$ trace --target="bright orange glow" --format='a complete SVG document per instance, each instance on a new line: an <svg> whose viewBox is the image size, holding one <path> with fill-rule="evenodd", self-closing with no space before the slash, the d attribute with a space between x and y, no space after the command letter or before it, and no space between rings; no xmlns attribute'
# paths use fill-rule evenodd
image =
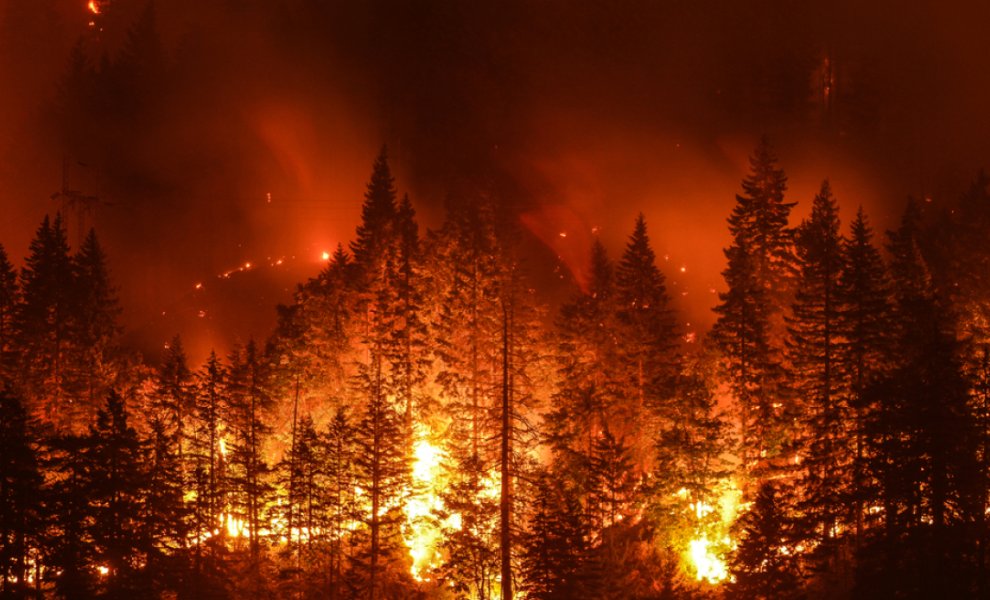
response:
<svg viewBox="0 0 990 600"><path fill-rule="evenodd" d="M331 255L328 251L323 251L321 255L322 259L322 260L326 261L330 259Z"/></svg>
<svg viewBox="0 0 990 600"><path fill-rule="evenodd" d="M439 495L444 486L440 478L443 460L446 456L445 452L430 441L428 428L418 425L413 453L412 475L414 492L406 501L405 508L407 527L404 540L412 559L411 574L418 582L427 580L426 571L437 563L437 547L441 539L441 530L433 520L429 518L433 513L443 508L443 502Z"/></svg>
<svg viewBox="0 0 990 600"><path fill-rule="evenodd" d="M719 486L720 494L716 506L699 500L686 505L695 523L694 531L682 556L688 570L698 580L714 585L720 584L730 578L725 556L736 546L730 536L730 530L740 511L746 508L740 504L741 492L732 480L725 480ZM689 491L683 488L676 493L677 498L688 499Z"/></svg>
<svg viewBox="0 0 990 600"><path fill-rule="evenodd" d="M97 0L90 0L87 5L88 10L95 15L99 15L101 12L100 6Z"/></svg>

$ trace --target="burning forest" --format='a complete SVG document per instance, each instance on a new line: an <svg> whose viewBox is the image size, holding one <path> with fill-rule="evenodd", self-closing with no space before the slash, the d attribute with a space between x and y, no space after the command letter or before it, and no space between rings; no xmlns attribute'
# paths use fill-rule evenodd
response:
<svg viewBox="0 0 990 600"><path fill-rule="evenodd" d="M840 2L828 18L781 6L705 11L628 5L671 36L666 40L596 7L435 6L385 2L357 8L308 0L265 3L7 0L0 23L0 81L22 86L0 120L7 187L29 196L61 174L50 203L4 198L0 244L0 598L652 599L990 598L990 178L975 167L963 178L945 173L990 154L921 91L907 108L890 109L902 63L885 62L859 34L831 27L861 9ZM927 8L901 17L906 31L935 13L937 39L963 24ZM619 84L644 84L655 72L676 86L643 87L661 119ZM692 33L754 41L742 57ZM940 154L936 129L944 126L960 143ZM936 80L919 58L914 92ZM890 181L910 170L921 181L907 192ZM575 74L585 64L602 68L599 81ZM795 26L761 29L770 15ZM727 33L727 23L752 25L751 33ZM51 48L33 47L40 32L52 36ZM365 32L396 34L379 46ZM654 166L633 155L658 151ZM627 192L620 209L605 196ZM34 165L52 152L51 169Z"/></svg>

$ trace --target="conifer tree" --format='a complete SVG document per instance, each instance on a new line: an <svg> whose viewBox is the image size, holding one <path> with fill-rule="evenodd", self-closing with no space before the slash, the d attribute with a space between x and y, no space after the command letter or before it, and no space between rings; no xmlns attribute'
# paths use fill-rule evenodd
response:
<svg viewBox="0 0 990 600"><path fill-rule="evenodd" d="M395 234L394 223L397 210L394 182L388 163L387 149L383 147L374 162L371 178L368 184L362 209L361 222L356 231L356 238L351 244L351 252L355 262L363 276L373 275L370 271L376 268L385 250L391 243Z"/></svg>
<svg viewBox="0 0 990 600"><path fill-rule="evenodd" d="M623 400L625 417L630 423L641 422L643 411L650 409L662 415L669 399L673 397L673 388L679 368L677 332L666 289L665 277L656 265L656 257L649 240L645 218L640 213L616 271L616 296L617 314L621 329L623 358L629 366L623 378L627 397ZM624 423L620 434L633 436L636 431Z"/></svg>
<svg viewBox="0 0 990 600"><path fill-rule="evenodd" d="M683 369L677 384L678 395L672 407L671 419L660 427L656 434L656 463L651 480L646 490L646 499L652 514L665 536L665 542L672 547L683 545L688 536L696 536L721 522L716 511L700 514L697 508L703 506L716 507L725 481L732 474L731 465L727 458L731 449L729 425L717 405L714 358L701 353L690 353L685 356Z"/></svg>
<svg viewBox="0 0 990 600"><path fill-rule="evenodd" d="M88 459L85 454L89 441L85 436L72 434L51 438L45 462L45 472L53 478L44 496L44 512L46 519L44 565L52 568L45 576L52 583L57 596L71 600L92 598L96 592L96 549L90 528L92 509L89 498Z"/></svg>
<svg viewBox="0 0 990 600"><path fill-rule="evenodd" d="M348 557L350 536L349 524L358 517L355 495L354 463L355 459L354 430L343 408L338 408L322 435L323 457L324 494L322 504L325 508L327 527L327 543L326 588L328 597L332 600L344 598L346 587L344 579L346 561Z"/></svg>
<svg viewBox="0 0 990 600"><path fill-rule="evenodd" d="M892 333L894 328L890 293L890 284L886 266L873 241L873 233L861 207L850 227L850 236L842 246L843 264L837 296L840 309L839 322L841 337L838 352L841 368L848 380L848 404L853 434L854 465L850 493L847 501L852 507L856 538L860 540L863 534L865 512L864 505L872 485L867 479L865 467L867 456L866 424L871 421L877 408L868 401L867 388L890 369Z"/></svg>
<svg viewBox="0 0 990 600"><path fill-rule="evenodd" d="M450 440L456 452L464 455L479 456L485 464L494 459L492 449L485 444L486 416L496 403L496 369L498 350L496 341L500 333L497 287L499 246L496 239L494 205L490 196L481 195L477 199L448 198L446 219L442 228L430 239L430 262L436 266L430 275L430 285L438 299L433 311L431 335L433 342L432 352L437 364L436 378L445 414L450 420Z"/></svg>
<svg viewBox="0 0 990 600"><path fill-rule="evenodd" d="M229 445L228 472L231 512L243 520L246 526L250 552L252 576L258 578L258 562L261 556L261 521L272 489L266 478L270 468L265 460L263 452L264 443L271 430L266 420L266 415L271 409L273 401L269 391L269 370L264 357L260 355L253 340L232 354L226 383L227 405L227 423L232 436Z"/></svg>
<svg viewBox="0 0 990 600"><path fill-rule="evenodd" d="M801 426L802 446L801 502L805 529L814 541L815 552L824 571L835 571L837 527L847 527L845 502L851 482L853 460L847 400L847 378L840 360L841 329L840 280L842 257L837 206L827 179L814 199L811 215L796 231L796 255L798 286L788 323L787 355L791 370L792 384L802 408Z"/></svg>
<svg viewBox="0 0 990 600"><path fill-rule="evenodd" d="M285 519L286 555L300 569L305 555L305 564L312 564L314 557L314 539L316 532L323 528L322 501L323 492L321 488L323 476L320 441L311 417L307 415L300 420L294 435L295 441L276 468L279 480L285 492L285 498L279 509Z"/></svg>
<svg viewBox="0 0 990 600"><path fill-rule="evenodd" d="M73 365L75 384L81 401L94 408L99 399L103 396L114 375L112 363L115 343L120 332L117 319L121 312L110 277L106 257L98 241L95 231L91 229L78 251L72 258L73 277L75 282L74 311L76 354Z"/></svg>
<svg viewBox="0 0 990 600"><path fill-rule="evenodd" d="M895 297L897 368L870 388L871 400L878 408L868 426L870 476L878 483L877 504L882 509L882 524L873 530L869 544L862 550L857 586L865 594L926 596L943 595L962 597L972 593L969 561L954 560L950 557L972 552L967 538L959 533L984 509L979 490L977 439L969 396L970 387L959 359L960 352L951 318L942 307L920 244L920 214L914 203L909 203L899 228L889 234L890 269Z"/></svg>
<svg viewBox="0 0 990 600"><path fill-rule="evenodd" d="M729 597L744 599L777 600L800 597L800 579L796 555L797 537L788 516L787 501L772 482L764 482L760 487L751 509L740 518L739 525L742 531L738 547L730 560L730 570L736 580L728 585Z"/></svg>
<svg viewBox="0 0 990 600"><path fill-rule="evenodd" d="M161 422L162 434L169 437L180 462L185 462L185 455L188 444L186 430L195 413L192 385L192 374L188 367L185 353L180 336L175 336L167 345L156 374L155 386L151 403L157 417Z"/></svg>
<svg viewBox="0 0 990 600"><path fill-rule="evenodd" d="M446 557L439 575L458 593L467 597L482 599L495 598L499 568L499 505L497 492L493 488L494 481L478 456L467 456L451 464L451 483L441 496L444 509L439 516L443 518L441 530L443 537L439 547Z"/></svg>
<svg viewBox="0 0 990 600"><path fill-rule="evenodd" d="M795 205L784 201L787 179L765 137L750 159L751 172L742 182L743 194L736 196L736 204L729 218L729 228L734 240L725 251L728 265L723 274L729 290L719 294L718 317L713 329L713 340L723 355L724 367L741 416L743 462L749 470L759 473L776 467L790 443L785 426L789 411L780 346L784 331L782 316L790 294L792 231L787 227L790 210Z"/></svg>
<svg viewBox="0 0 990 600"><path fill-rule="evenodd" d="M534 503L528 529L523 538L521 555L524 587L529 597L540 599L553 599L590 597L586 584L589 576L587 562L591 553L588 547L589 534L578 496L549 474L544 473L537 481Z"/></svg>
<svg viewBox="0 0 990 600"><path fill-rule="evenodd" d="M404 521L401 502L409 485L410 469L410 441L400 411L388 397L384 386L382 361L373 350L370 363L362 368L361 385L365 398L363 416L354 431L356 449L354 463L354 482L361 490L362 507L357 518L363 526L357 531L358 545L349 579L352 587L358 595L372 599L391 597L410 585L405 576L407 572L401 550L401 525Z"/></svg>
<svg viewBox="0 0 990 600"><path fill-rule="evenodd" d="M41 495L43 480L30 421L21 400L7 388L0 392L0 596L15 598L25 598L29 596L28 576L30 559L37 561L40 557L41 512L37 503Z"/></svg>
<svg viewBox="0 0 990 600"><path fill-rule="evenodd" d="M16 321L16 337L21 359L22 384L26 399L43 426L61 428L68 426L78 407L74 405L75 399L70 389L69 367L74 346L73 341L74 316L72 292L75 288L74 276L65 229L60 216L56 215L54 220L45 217L30 245L30 250L20 277L23 300L18 309Z"/></svg>
<svg viewBox="0 0 990 600"><path fill-rule="evenodd" d="M224 369L215 353L211 351L206 363L196 375L193 391L194 408L190 430L190 448L188 460L193 487L196 494L193 510L193 519L198 551L199 539L204 533L212 531L220 525L226 501L225 449L227 444L222 441L222 416L228 413L226 390L224 383Z"/></svg>
<svg viewBox="0 0 990 600"><path fill-rule="evenodd" d="M557 390L553 397L553 407L544 420L545 432L565 473L575 477L584 467L597 435L613 422L612 414L620 396L620 346L617 332L613 267L600 240L596 239L592 247L588 289L577 293L573 299L561 308L556 329Z"/></svg>
<svg viewBox="0 0 990 600"><path fill-rule="evenodd" d="M146 467L146 488L139 511L139 516L143 523L143 532L148 544L146 566L148 577L156 593L179 590L187 574L187 542L191 531L190 510L185 501L185 479L182 472L182 464L174 436L169 430L160 414L150 417L150 432L145 453Z"/></svg>
<svg viewBox="0 0 990 600"><path fill-rule="evenodd" d="M387 348L392 376L392 386L401 402L406 420L411 424L414 410L425 408L420 406L427 398L419 391L427 376L428 359L426 351L426 326L423 314L422 281L420 274L421 252L417 225L415 221L415 212L407 196L403 196L398 206L393 226L395 234L394 247L390 249L390 276L388 285L394 307L391 319L391 333Z"/></svg>
<svg viewBox="0 0 990 600"><path fill-rule="evenodd" d="M137 433L129 424L129 415L123 399L115 392L111 391L85 439L83 454L86 497L89 505L90 519L87 524L94 551L94 567L106 570L100 581L101 594L107 597L122 599L148 593L148 584L143 575L150 547L149 540L141 521L144 491L147 487L146 474L142 467L143 449Z"/></svg>

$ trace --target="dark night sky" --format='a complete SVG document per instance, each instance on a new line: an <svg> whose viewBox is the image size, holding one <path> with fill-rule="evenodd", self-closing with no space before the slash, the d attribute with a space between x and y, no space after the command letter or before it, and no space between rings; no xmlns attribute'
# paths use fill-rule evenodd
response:
<svg viewBox="0 0 990 600"><path fill-rule="evenodd" d="M399 190L409 192L426 225L437 225L443 198L489 186L517 204L522 222L563 261L579 269L595 226L616 256L637 212L644 211L674 294L683 298L687 319L706 322L721 269L726 220L750 153L761 133L772 136L802 215L821 179L829 176L846 216L863 203L881 228L891 224L907 195L929 197L935 204L952 201L990 154L990 87L985 29L990 9L985 3L894 2L642 2L488 1L158 0L155 7L169 74L154 89L154 101L141 120L115 117L89 125L85 156L72 156L72 186L113 203L100 209L95 220L106 242L135 343L151 347L178 331L191 340L194 355L229 344L232 332L264 336L286 288L319 270L320 255L352 232L372 159L383 142L391 148ZM53 114L71 48L79 38L93 63L116 55L146 6L143 0L106 1L94 33L84 0L0 0L0 159L3 213L0 241L19 260L44 212L57 208L47 197L59 187L63 148ZM834 74L831 112L824 109L819 85L827 58ZM249 260L254 268L221 281L215 276Z"/></svg>

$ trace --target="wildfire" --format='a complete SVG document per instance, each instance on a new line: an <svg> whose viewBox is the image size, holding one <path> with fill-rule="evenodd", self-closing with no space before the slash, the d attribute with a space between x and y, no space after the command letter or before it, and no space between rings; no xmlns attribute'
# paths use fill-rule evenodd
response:
<svg viewBox="0 0 990 600"><path fill-rule="evenodd" d="M90 0L87 5L87 10L94 15L97 15L101 14L101 8L99 3L95 0Z"/></svg>
<svg viewBox="0 0 990 600"><path fill-rule="evenodd" d="M719 487L721 491L716 506L700 500L689 503L687 507L695 523L693 536L687 543L687 548L683 556L688 567L698 581L704 581L715 586L730 578L725 555L734 548L734 543L730 535L730 529L738 514L745 507L740 504L741 492L732 480L725 480ZM683 488L675 495L686 500L690 494Z"/></svg>
<svg viewBox="0 0 990 600"><path fill-rule="evenodd" d="M437 511L443 509L443 502L439 495L442 485L440 481L442 459L447 455L442 449L432 444L429 438L429 430L424 426L418 426L413 452L414 460L412 468L413 490L405 505L407 532L404 540L412 559L411 574L418 581L426 581L425 571L431 567L437 557L437 547L441 538L441 530L429 517Z"/></svg>
<svg viewBox="0 0 990 600"><path fill-rule="evenodd" d="M726 562L713 551L712 543L703 535L700 539L692 539L689 543L689 558L696 572L696 576L699 581L704 580L712 584L717 584L729 578Z"/></svg>

